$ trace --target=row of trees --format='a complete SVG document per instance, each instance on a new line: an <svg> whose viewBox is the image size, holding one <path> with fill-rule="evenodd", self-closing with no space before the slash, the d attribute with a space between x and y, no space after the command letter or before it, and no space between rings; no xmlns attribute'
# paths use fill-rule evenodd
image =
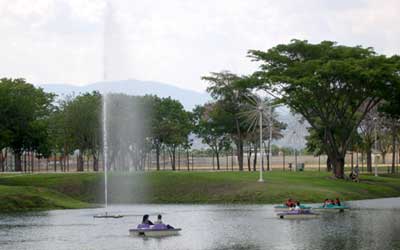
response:
<svg viewBox="0 0 400 250"><path fill-rule="evenodd" d="M99 160L103 153L103 125L102 121L103 113L102 97L98 92L88 93L55 100L56 96L45 92L22 79L12 79L2 78L0 82L0 116L2 120L0 124L0 172L5 170L5 161L9 152L13 153L15 161L14 166L15 171L25 171L33 169L33 158L53 160L54 172L59 165L61 171L68 171L70 166L70 155L76 155L77 171L84 171L84 162L92 161L92 167L94 171L99 171ZM154 148L157 155L157 169L160 169L160 147L166 148L169 153L173 169L175 169L176 148L182 146L186 148L190 148L189 135L192 129L192 117L190 112L185 111L181 103L170 98L161 98L154 96L129 96L121 94L109 94L106 98L107 106L107 125L109 148L110 163L115 169L119 163L123 169L133 164L136 169L143 169L144 160L149 152Z"/></svg>
<svg viewBox="0 0 400 250"><path fill-rule="evenodd" d="M395 157L400 124L400 57L396 55L390 57L376 54L372 48L342 46L330 41L324 41L318 44L311 44L306 41L294 40L288 44L281 44L266 51L250 50L249 57L260 64L259 70L248 76L238 76L229 72L213 73L203 79L209 82L208 91L215 101L198 110L204 116L203 125L198 127L198 134L206 133L208 137L203 137L217 154L219 149L223 147L227 137L236 144L239 168L243 170L243 146L245 142L252 142L256 151L256 138L245 132L248 125L241 115L246 108L248 98L256 91L264 90L271 99L270 104L286 104L294 113L299 114L309 126L308 149L316 154L326 154L328 158L327 165L337 178L344 178L345 155L350 151L358 151L367 153L368 172L372 170L372 148L381 153L384 160L387 152L392 151L392 172L395 172ZM284 124L279 124L274 120L275 138L279 138L279 129L284 128Z"/></svg>
<svg viewBox="0 0 400 250"><path fill-rule="evenodd" d="M160 155L162 150L167 150L171 164L171 168L175 171L177 150L184 150L189 163L189 151L192 145L189 134L195 134L212 149L217 161L217 169L220 169L220 152L230 150L236 144L239 167L243 171L244 150L247 150L249 171L251 170L250 157L254 155L252 170L256 169L257 161L258 139L259 128L250 129L246 112L253 109L248 100L253 94L248 91L237 90L231 81L224 87L223 82L230 81L231 76L235 81L241 78L227 72L222 72L203 78L210 82L210 92L216 100L197 107L191 112L186 111L179 101L168 98L160 98L156 96L130 96L122 94L108 94L105 98L96 92L56 99L55 95L46 93L21 79L0 79L0 106L2 121L0 131L0 171L4 171L4 161L10 151L14 154L15 164L15 171L26 170L27 161L21 159L29 156L28 167L33 167L33 158L52 160L53 170L70 171L70 155L76 155L76 169L83 172L85 163L91 161L93 171L99 171L99 161L103 153L103 109L105 109L108 147L108 164L111 169L127 169L131 166L138 170L144 168L145 161L151 152L155 152L156 168L160 170ZM281 131L285 128L284 124L266 115L264 119L264 140L269 141L269 130L272 129L272 137L276 139L282 137Z"/></svg>
<svg viewBox="0 0 400 250"><path fill-rule="evenodd" d="M201 78L209 84L207 89L213 100L197 107L191 112L185 111L179 101L153 96L128 96L120 94L107 95L107 118L110 167L133 165L138 169L143 168L143 160L152 150L156 152L157 169L160 168L160 149L168 149L172 169L175 170L176 150L187 150L191 147L190 134L195 134L210 147L216 157L218 170L220 152L235 147L240 171L244 169L244 159L247 155L249 171L251 168L250 160L253 154L253 170L256 169L259 146L259 133L263 134L262 141L269 147L272 139L279 139L287 125L276 119L275 105L286 105L309 125L308 149L316 154L326 154L328 158L327 166L339 178L344 178L344 159L348 151L366 152L370 171L372 147L383 154L390 151L395 153L399 130L400 104L400 57L379 55L370 48L342 46L327 40L318 44L311 44L306 41L294 40L290 43L279 45L266 51L250 50L249 57L260 64L259 70L248 76L240 76L224 71ZM67 98L55 102L55 96L26 83L23 79L0 79L0 113L2 121L0 125L0 169L4 162L3 148L11 149L15 156L15 171L21 171L21 156L24 151L39 158L54 156L54 160L59 159L62 169L68 169L69 154L77 152L78 171L83 171L84 156L93 158L93 169L98 171L102 145L102 96L95 92ZM268 93L264 97L256 96L255 92ZM263 127L257 125L261 118Z"/></svg>

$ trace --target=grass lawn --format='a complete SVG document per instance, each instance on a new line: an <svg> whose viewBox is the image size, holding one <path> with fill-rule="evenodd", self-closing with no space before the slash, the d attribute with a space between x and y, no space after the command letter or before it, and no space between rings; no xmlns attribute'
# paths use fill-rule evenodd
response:
<svg viewBox="0 0 400 250"><path fill-rule="evenodd" d="M133 174L111 174L109 191L111 200L118 203L226 203L261 204L282 203L286 198L291 197L305 203L314 202L320 202L326 198L334 198L339 197L343 200L353 200L400 196L400 175L384 175L377 177L370 175L361 175L361 183L333 179L329 173L312 171L298 172L287 172L275 171L264 173L265 183L258 183L258 172L180 172L162 171ZM67 174L30 174L0 175L0 212L38 210L65 208L79 208L93 206L92 204L102 202L103 184L103 175L99 173L69 173Z"/></svg>

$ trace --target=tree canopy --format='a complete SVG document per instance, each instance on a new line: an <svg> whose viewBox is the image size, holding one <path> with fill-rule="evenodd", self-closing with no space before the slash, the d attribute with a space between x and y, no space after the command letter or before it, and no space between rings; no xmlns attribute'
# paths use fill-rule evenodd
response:
<svg viewBox="0 0 400 250"><path fill-rule="evenodd" d="M265 89L278 98L296 112L301 114L314 129L324 133L317 133L321 141L326 143L326 151L333 164L335 176L342 179L344 175L344 158L350 142L351 137L367 113L381 100L396 87L399 81L399 75L398 60L381 55L377 55L372 48L342 46L330 41L324 41L318 44L312 44L306 41L294 40L290 43L278 45L266 51L253 50L249 51L249 56L254 60L261 63L259 71L255 72L253 76L255 86Z"/></svg>

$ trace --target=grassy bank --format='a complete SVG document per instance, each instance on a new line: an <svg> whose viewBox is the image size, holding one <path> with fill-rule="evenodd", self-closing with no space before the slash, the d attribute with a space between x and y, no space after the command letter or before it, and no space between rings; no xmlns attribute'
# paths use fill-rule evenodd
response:
<svg viewBox="0 0 400 250"><path fill-rule="evenodd" d="M400 196L400 175L391 175L376 177L368 175L361 176L361 183L355 183L348 181L331 179L330 174L315 172L282 172L275 171L264 174L265 183L257 183L258 173L240 172L158 172L124 175L110 175L110 196L113 202L122 203L235 203L255 204L280 203L289 196L304 202L320 202L327 197L331 198L340 197L344 200L353 200ZM0 211L42 210L47 209L88 207L93 204L102 202L102 174L84 173L82 174L52 174L14 175L0 175Z"/></svg>

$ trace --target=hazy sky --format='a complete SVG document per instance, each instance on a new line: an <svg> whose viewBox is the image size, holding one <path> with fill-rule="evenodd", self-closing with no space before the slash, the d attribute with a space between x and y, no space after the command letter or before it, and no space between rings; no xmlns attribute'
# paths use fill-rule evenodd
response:
<svg viewBox="0 0 400 250"><path fill-rule="evenodd" d="M64 83L82 85L103 79L103 42L104 16L107 16L106 43L107 79L123 79L156 80L195 90L204 90L207 84L199 78L211 71L229 70L241 74L251 73L258 65L245 56L249 49L267 49L279 43L288 43L292 38L306 39L312 42L318 42L322 40L333 40L345 45L360 45L374 47L377 52L387 54L400 54L400 1L396 0L252 0L158 0L110 0L110 8L105 12L106 0L0 0L0 77L23 77L33 83Z"/></svg>

